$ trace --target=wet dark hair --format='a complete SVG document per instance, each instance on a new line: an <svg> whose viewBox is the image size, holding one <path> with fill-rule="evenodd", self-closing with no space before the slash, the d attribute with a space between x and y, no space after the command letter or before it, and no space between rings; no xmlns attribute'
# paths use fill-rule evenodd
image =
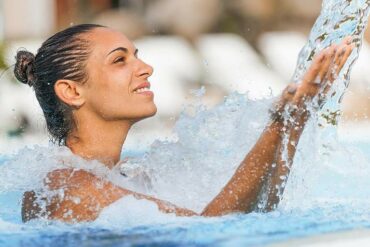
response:
<svg viewBox="0 0 370 247"><path fill-rule="evenodd" d="M54 86L57 80L66 79L84 83L88 78L85 67L87 59L91 51L89 41L83 38L82 34L89 32L90 30L104 26L92 24L83 24L70 27L53 35L44 42L35 55L28 51L24 50L19 50L16 55L16 63L14 69L14 76L21 82L29 85L34 88L37 99L43 111L45 117L48 130L51 136L52 141L56 142L60 145L65 145L67 136L74 126L71 107L62 102L55 93Z"/></svg>

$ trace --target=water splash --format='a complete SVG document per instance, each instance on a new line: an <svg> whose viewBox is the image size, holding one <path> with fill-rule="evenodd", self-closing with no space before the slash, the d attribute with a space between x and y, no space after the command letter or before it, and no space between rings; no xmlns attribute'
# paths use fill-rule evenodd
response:
<svg viewBox="0 0 370 247"><path fill-rule="evenodd" d="M322 10L311 31L308 41L301 51L299 55L296 69L293 76L293 81L298 83L302 80L303 76L311 64L313 59L316 54L332 44L339 44L346 36L351 36L355 42L356 46L337 79L336 87L332 90L336 92L335 96L330 99L323 108L322 112L327 112L329 109L332 113L339 109L339 104L346 89L349 83L351 69L354 63L358 58L363 38L364 32L368 22L370 1L368 0L344 0L340 1L336 0L324 0L323 3Z"/></svg>
<svg viewBox="0 0 370 247"><path fill-rule="evenodd" d="M190 114L183 113L176 124L174 131L177 138L175 142L167 142L157 141L151 146L151 150L142 158L138 158L130 161L146 168L152 180L152 195L172 202L178 205L198 211L202 210L205 206L221 189L232 175L249 149L253 146L268 121L268 109L272 100L253 101L248 99L246 95L235 93L226 98L223 103L211 109L207 109L200 105Z"/></svg>
<svg viewBox="0 0 370 247"><path fill-rule="evenodd" d="M336 127L341 114L340 107L340 103L349 83L351 70L358 57L362 42L364 31L368 21L370 0L345 0L341 1L333 0L324 0L322 10L311 31L308 41L299 54L297 65L293 78L296 83L300 83L304 75L312 63L313 59L319 52L333 44L340 44L344 38L351 36L355 44L355 48L337 78L335 78L334 84L328 93L327 99L325 103L318 112L312 110L314 102L307 107L311 114L311 125L317 128L310 131L310 143L320 144L322 146L318 149L312 146L310 150L306 147L299 146L301 152L307 152L311 162L314 161L321 162L324 158L317 150L327 149L337 139L336 132ZM288 167L292 165L287 158L288 142L288 133L286 133L283 149L285 160ZM288 178L283 178L281 187L278 191L282 191ZM286 116L288 122L295 121ZM307 135L307 131L304 132L303 138ZM280 192L278 197L282 198L282 193ZM326 142L319 140L327 140L327 144Z"/></svg>

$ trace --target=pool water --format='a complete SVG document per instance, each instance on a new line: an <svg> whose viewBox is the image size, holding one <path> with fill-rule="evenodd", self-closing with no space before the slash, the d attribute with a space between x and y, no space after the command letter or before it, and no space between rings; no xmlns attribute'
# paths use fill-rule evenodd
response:
<svg viewBox="0 0 370 247"><path fill-rule="evenodd" d="M32 223L24 225L13 225L0 221L0 246L147 246L260 246L297 237L308 236L317 234L359 228L370 227L368 212L364 215L364 210L360 213L352 208L337 205L332 207L322 208L318 207L308 210L285 212L281 211L265 214L254 213L247 215L236 215L210 219L202 219L196 218L176 221L171 223L151 224L132 227L120 227L87 225L74 225L52 224L44 222Z"/></svg>

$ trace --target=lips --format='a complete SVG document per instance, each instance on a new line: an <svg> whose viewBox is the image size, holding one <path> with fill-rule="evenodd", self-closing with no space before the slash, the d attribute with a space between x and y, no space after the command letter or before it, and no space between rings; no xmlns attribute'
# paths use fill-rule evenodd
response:
<svg viewBox="0 0 370 247"><path fill-rule="evenodd" d="M149 82L145 82L143 83L142 83L136 87L133 91L135 93L139 93L150 92L150 84Z"/></svg>
<svg viewBox="0 0 370 247"><path fill-rule="evenodd" d="M150 91L150 84L149 82L145 82L136 87L133 91L134 94L142 96L149 97L152 99L153 99L154 95L152 91Z"/></svg>

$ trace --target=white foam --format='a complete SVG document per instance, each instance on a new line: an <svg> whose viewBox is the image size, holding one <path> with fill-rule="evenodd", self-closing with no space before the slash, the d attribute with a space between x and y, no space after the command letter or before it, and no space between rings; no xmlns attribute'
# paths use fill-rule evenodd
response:
<svg viewBox="0 0 370 247"><path fill-rule="evenodd" d="M141 225L160 224L164 222L169 222L172 218L172 220L177 217L173 214L166 214L159 211L157 204L154 203L145 199L137 199L133 196L127 196L120 199L113 203L102 211L99 216L95 221L94 224L100 227L109 227L107 228L122 227L128 228Z"/></svg>

